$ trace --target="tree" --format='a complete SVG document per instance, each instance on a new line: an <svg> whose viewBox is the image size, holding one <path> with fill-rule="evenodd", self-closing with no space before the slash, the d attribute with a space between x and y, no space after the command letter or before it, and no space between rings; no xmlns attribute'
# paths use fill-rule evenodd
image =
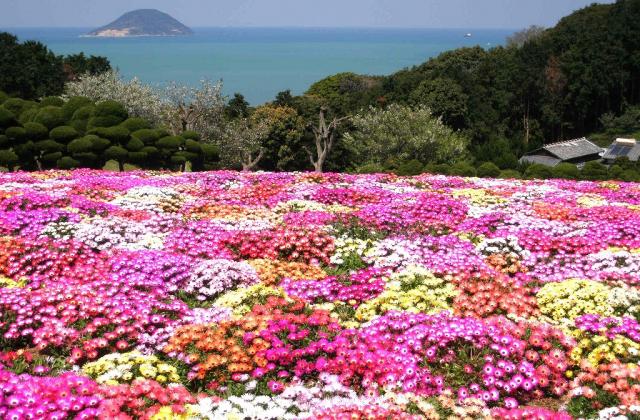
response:
<svg viewBox="0 0 640 420"><path fill-rule="evenodd" d="M159 93L151 87L142 83L136 78L129 81L123 81L117 71L108 71L97 75L85 74L66 84L64 97L69 99L67 103L74 97L83 97L92 102L97 102L109 100L117 101L124 106L130 116L143 118L154 124L160 124L164 122L165 111L163 101Z"/></svg>
<svg viewBox="0 0 640 420"><path fill-rule="evenodd" d="M265 152L263 145L270 132L271 128L267 121L263 119L250 118L241 118L230 122L226 127L220 146L222 163L228 166L241 166L243 171L249 171L255 168L263 157Z"/></svg>
<svg viewBox="0 0 640 420"><path fill-rule="evenodd" d="M448 127L438 118L433 115L428 107L420 106L415 108L399 105L391 105L386 109L370 108L367 112L353 116L352 121L356 130L345 135L344 140L355 150L357 164L376 163L384 165L390 160L405 161L416 159L423 163L452 163L458 160L464 159L468 142L466 137Z"/></svg>
<svg viewBox="0 0 640 420"><path fill-rule="evenodd" d="M606 166L597 161L591 161L586 163L582 169L580 174L582 179L594 181L599 180L603 180L607 179L608 175L608 171Z"/></svg>
<svg viewBox="0 0 640 420"><path fill-rule="evenodd" d="M319 114L319 121L317 127L312 127L315 139L315 154L305 146L304 148L308 155L311 163L317 173L322 173L324 164L334 145L335 140L338 127L340 123L349 117L338 118L334 118L327 124L326 118L327 108L321 107Z"/></svg>
<svg viewBox="0 0 640 420"><path fill-rule="evenodd" d="M243 95L239 93L235 93L233 98L229 101L225 108L225 114L227 118L232 119L241 118L245 118L249 116L249 103L245 99Z"/></svg>
<svg viewBox="0 0 640 420"><path fill-rule="evenodd" d="M526 43L535 39L541 36L547 28L535 25L532 26L517 32L507 38L507 47L522 47Z"/></svg>
<svg viewBox="0 0 640 420"><path fill-rule="evenodd" d="M224 113L226 101L222 94L222 86L221 82L213 83L207 80L202 80L199 88L170 83L165 90L165 95L166 102L163 107L164 113L163 121L170 128L174 135L190 130L198 132L205 142L214 142L221 134L224 123Z"/></svg>
<svg viewBox="0 0 640 420"><path fill-rule="evenodd" d="M279 107L271 105L264 105L257 108L252 115L252 120L256 123L262 121L269 127L269 132L262 144L264 151L260 166L264 169L269 170L294 170L306 167L301 165L306 161L306 154L302 147L302 142L306 126L305 121L298 113L295 109L288 107Z"/></svg>
<svg viewBox="0 0 640 420"><path fill-rule="evenodd" d="M454 80L446 78L438 78L434 79L428 79L424 81L411 93L410 97L413 104L418 105L424 105L430 108L435 115L441 116L445 124L457 129L465 128L467 123L466 119L468 114L468 98L459 84L457 84Z"/></svg>
<svg viewBox="0 0 640 420"><path fill-rule="evenodd" d="M92 55L88 57L83 53L82 53L65 56L63 61L64 69L68 81L77 80L78 77L85 74L95 75L111 71L112 69L109 60L104 57Z"/></svg>

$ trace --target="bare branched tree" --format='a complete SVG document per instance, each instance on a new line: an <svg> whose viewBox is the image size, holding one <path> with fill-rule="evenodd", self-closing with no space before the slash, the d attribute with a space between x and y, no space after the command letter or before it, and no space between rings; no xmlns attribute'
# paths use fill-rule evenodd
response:
<svg viewBox="0 0 640 420"><path fill-rule="evenodd" d="M304 148L308 155L311 163L314 167L316 173L322 173L324 164L333 147L337 133L337 130L341 122L348 119L350 117L334 118L328 124L326 119L327 107L321 107L319 114L319 122L317 127L312 127L315 139L316 150L315 154L305 146Z"/></svg>

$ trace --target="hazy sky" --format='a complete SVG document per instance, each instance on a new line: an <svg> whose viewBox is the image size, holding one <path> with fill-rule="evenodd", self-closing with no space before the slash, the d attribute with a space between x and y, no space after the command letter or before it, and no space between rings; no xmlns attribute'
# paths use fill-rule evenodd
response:
<svg viewBox="0 0 640 420"><path fill-rule="evenodd" d="M140 8L156 8L170 14L188 26L298 26L341 27L345 26L384 27L478 28L521 28L534 24L552 27L560 17L594 2L590 0L0 0L0 27L41 26L62 26L91 27L104 25L127 11ZM599 2L612 4L612 0Z"/></svg>

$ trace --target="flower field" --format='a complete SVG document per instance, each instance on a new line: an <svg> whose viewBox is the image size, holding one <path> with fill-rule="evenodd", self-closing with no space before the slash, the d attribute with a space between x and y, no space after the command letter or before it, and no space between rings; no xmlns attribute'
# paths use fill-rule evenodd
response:
<svg viewBox="0 0 640 420"><path fill-rule="evenodd" d="M38 418L256 419L573 418L638 418L640 407L640 184L609 182L525 181L419 176L213 172L207 173L107 172L81 170L0 175L0 418L20 420Z"/></svg>

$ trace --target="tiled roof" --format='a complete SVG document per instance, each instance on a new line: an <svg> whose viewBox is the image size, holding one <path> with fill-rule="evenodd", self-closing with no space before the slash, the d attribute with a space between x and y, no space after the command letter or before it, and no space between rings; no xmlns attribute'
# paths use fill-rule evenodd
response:
<svg viewBox="0 0 640 420"><path fill-rule="evenodd" d="M549 144L542 147L555 156L564 161L601 153L603 149L585 138L578 139Z"/></svg>
<svg viewBox="0 0 640 420"><path fill-rule="evenodd" d="M520 162L525 162L533 164L541 164L547 166L554 167L562 162L560 159L548 156L538 155L527 155L520 158Z"/></svg>
<svg viewBox="0 0 640 420"><path fill-rule="evenodd" d="M640 143L634 140L624 139L618 139L609 146L603 157L603 159L611 161L619 157L624 156L628 157L632 161L637 161L640 157Z"/></svg>

